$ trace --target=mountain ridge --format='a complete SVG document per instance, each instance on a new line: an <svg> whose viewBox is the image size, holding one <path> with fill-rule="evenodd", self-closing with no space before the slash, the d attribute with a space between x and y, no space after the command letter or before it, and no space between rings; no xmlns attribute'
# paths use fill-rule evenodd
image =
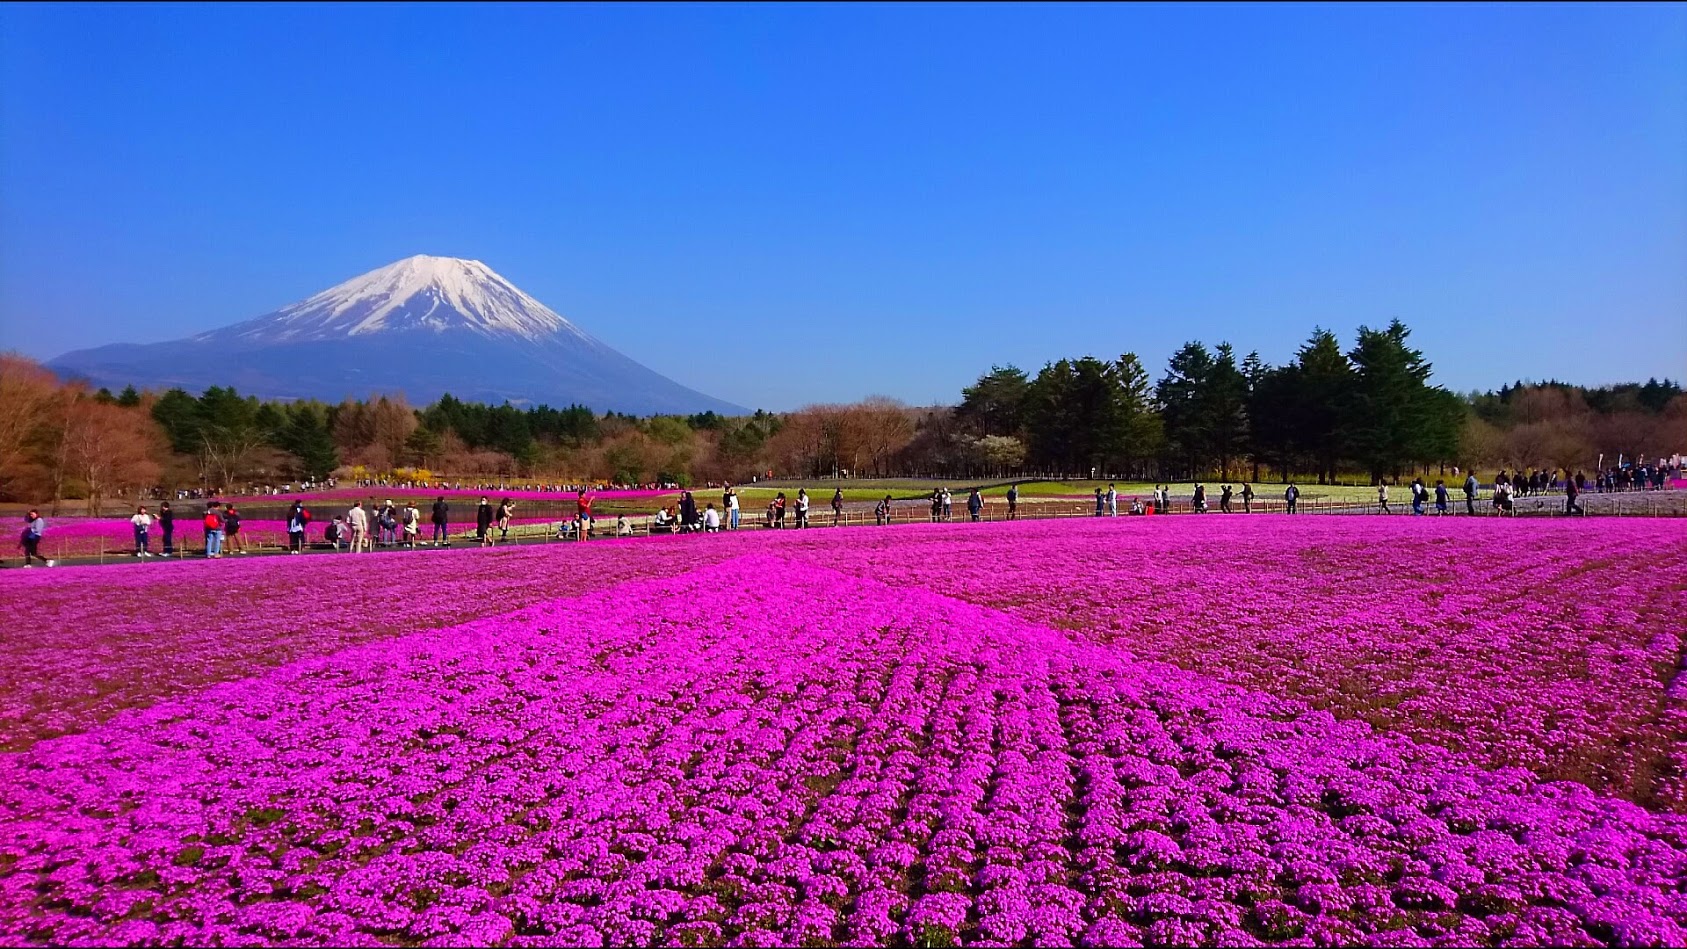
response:
<svg viewBox="0 0 1687 949"><path fill-rule="evenodd" d="M224 384L266 398L316 398L331 401L399 390L415 400L431 401L446 392L467 400L523 405L580 403L596 410L640 414L743 413L748 410L681 385L618 352L524 292L478 260L417 255L374 269L267 314L177 340L150 344L117 343L66 353L46 363L55 372L97 385L198 388Z"/></svg>

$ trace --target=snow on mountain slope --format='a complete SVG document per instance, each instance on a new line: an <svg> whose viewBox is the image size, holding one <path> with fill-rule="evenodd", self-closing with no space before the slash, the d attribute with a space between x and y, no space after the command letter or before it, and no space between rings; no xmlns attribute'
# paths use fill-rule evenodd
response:
<svg viewBox="0 0 1687 949"><path fill-rule="evenodd" d="M262 317L200 335L195 340L260 344L325 340L401 330L467 330L488 336L511 336L534 341L557 336L571 336L601 348L601 344L479 261L419 254L369 272Z"/></svg>
<svg viewBox="0 0 1687 949"><path fill-rule="evenodd" d="M444 394L491 403L579 405L640 415L713 411L732 416L747 410L684 387L598 341L478 261L419 255L384 266L269 314L182 340L144 345L114 344L64 354L47 365L65 376L116 389L132 384L142 389L179 387L196 392L213 385L232 385L245 394L269 398L338 400L381 393L403 393L420 405Z"/></svg>

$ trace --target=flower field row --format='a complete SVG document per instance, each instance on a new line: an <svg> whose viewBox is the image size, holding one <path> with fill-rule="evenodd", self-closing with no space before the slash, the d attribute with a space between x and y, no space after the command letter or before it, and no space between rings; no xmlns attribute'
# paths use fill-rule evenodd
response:
<svg viewBox="0 0 1687 949"><path fill-rule="evenodd" d="M127 518L56 518L48 521L48 530L40 548L43 556L58 558L92 557L103 555L120 555L134 551L135 540L132 523ZM285 546L288 542L286 521L277 519L256 518L241 520L240 534L249 545ZM204 548L205 533L198 517L177 519L174 539L178 547ZM344 516L346 511L337 508L330 510L311 509L313 518L306 531L309 543L323 542L325 530L334 516ZM450 537L459 538L474 536L474 511L470 511L450 524ZM163 531L155 524L149 532L149 547L155 553L162 549ZM511 520L511 525L554 524L555 518L518 517ZM424 540L431 536L432 526L423 510L419 531Z"/></svg>
<svg viewBox="0 0 1687 949"><path fill-rule="evenodd" d="M669 578L631 581L588 610L575 599L550 600L446 629L374 641L122 714L88 730L0 757L0 941L507 945L1086 944L1678 944L1687 939L1687 822L1516 769L1476 769L1448 751L1230 685L989 609L780 557L752 555Z"/></svg>

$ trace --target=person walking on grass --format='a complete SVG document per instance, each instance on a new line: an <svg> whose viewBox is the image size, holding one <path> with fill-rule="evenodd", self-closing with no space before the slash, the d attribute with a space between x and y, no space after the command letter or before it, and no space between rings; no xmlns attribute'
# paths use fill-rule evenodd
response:
<svg viewBox="0 0 1687 949"><path fill-rule="evenodd" d="M286 525L289 541L289 554L299 554L303 552L306 528L309 518L308 512L305 511L302 502L295 500L289 512Z"/></svg>
<svg viewBox="0 0 1687 949"><path fill-rule="evenodd" d="M364 510L362 501L357 501L348 512L346 520L350 533L350 553L366 552L369 548L369 517L368 512Z"/></svg>
<svg viewBox="0 0 1687 949"><path fill-rule="evenodd" d="M242 554L248 553L243 536L240 534L241 526L241 515L231 503L226 509L223 532L224 537L223 544L224 551Z"/></svg>
<svg viewBox="0 0 1687 949"><path fill-rule="evenodd" d="M203 519L203 526L206 538L205 545L207 559L215 559L221 557L224 524L219 503L214 501L208 504Z"/></svg>
<svg viewBox="0 0 1687 949"><path fill-rule="evenodd" d="M1391 513L1388 497L1388 485L1386 480L1379 482L1378 491L1378 500L1380 512L1386 514Z"/></svg>
<svg viewBox="0 0 1687 949"><path fill-rule="evenodd" d="M444 496L438 496L432 506L431 515L433 529L432 534L432 545L436 547L448 546L449 542L448 524L449 506Z"/></svg>
<svg viewBox="0 0 1687 949"><path fill-rule="evenodd" d="M967 507L971 522L980 522L983 505L982 497L978 488L975 487L971 489L967 503Z"/></svg>
<svg viewBox="0 0 1687 949"><path fill-rule="evenodd" d="M20 537L19 544L24 554L24 567L32 567L34 560L41 559L46 567L54 567L56 560L42 558L39 553L39 545L44 538L47 527L46 523L37 510L30 509L24 518L25 526Z"/></svg>
<svg viewBox="0 0 1687 949"><path fill-rule="evenodd" d="M134 557L139 558L154 556L150 553L149 534L153 521L145 506L140 506L134 516L130 518L134 532L135 546Z"/></svg>
<svg viewBox="0 0 1687 949"><path fill-rule="evenodd" d="M1297 504L1300 491L1297 486L1291 482L1285 490L1284 496L1286 504L1286 513L1291 514L1295 514L1297 510Z"/></svg>
<svg viewBox="0 0 1687 949"><path fill-rule="evenodd" d="M1251 503L1255 495L1250 483L1243 483L1241 494L1245 514L1251 514Z"/></svg>
<svg viewBox="0 0 1687 949"><path fill-rule="evenodd" d="M157 519L158 526L162 535L162 554L167 557L172 556L174 552L174 515L168 501L161 503Z"/></svg>
<svg viewBox="0 0 1687 949"><path fill-rule="evenodd" d="M1449 514L1449 493L1444 480L1438 479L1435 489L1435 504L1438 516Z"/></svg>
<svg viewBox="0 0 1687 949"><path fill-rule="evenodd" d="M833 514L833 526L838 526L841 521L844 503L844 499L841 491L841 487L835 489L834 495L831 501L831 507Z"/></svg>
<svg viewBox="0 0 1687 949"><path fill-rule="evenodd" d="M1007 495L1007 516L1009 520L1015 520L1017 515L1018 492L1017 483L1010 485Z"/></svg>
<svg viewBox="0 0 1687 949"><path fill-rule="evenodd" d="M1232 509L1231 504L1233 492L1232 488L1228 483L1221 486L1220 507L1220 512L1227 514L1232 513Z"/></svg>

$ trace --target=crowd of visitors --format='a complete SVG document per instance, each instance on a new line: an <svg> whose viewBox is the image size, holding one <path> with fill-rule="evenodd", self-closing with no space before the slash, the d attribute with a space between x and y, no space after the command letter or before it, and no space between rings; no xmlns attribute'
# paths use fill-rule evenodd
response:
<svg viewBox="0 0 1687 949"><path fill-rule="evenodd" d="M288 552L297 555L309 548L357 553L386 548L450 547L451 504L443 494L436 497L427 514L432 533L422 540L423 513L413 501L354 502L350 509L331 518L317 544L307 542L314 516L302 500L294 500L284 519ZM1597 471L1591 480L1581 471L1500 471L1494 478L1490 501L1494 514L1516 515L1516 499L1555 493L1564 494L1564 515L1584 515L1580 497L1590 490L1600 493L1661 490L1682 476L1682 465L1671 463L1617 465ZM714 533L741 529L741 498L731 482L723 483L720 501L700 505L691 490L682 490L678 502L657 511L646 527L650 533ZM214 499L207 502L201 519L206 559L249 554L252 549L242 531L242 515L235 503ZM178 553L175 515L167 499L154 510L143 504L128 518L134 534L134 558L152 558L155 534L163 557ZM495 505L483 494L474 510L474 543L485 548L508 542L518 502L506 496ZM557 524L557 538L584 539L598 535L589 486L556 484L555 490L575 493L577 513ZM1412 515L1451 514L1452 491L1445 478L1437 478L1432 487L1419 475L1408 485ZM793 500L779 490L766 508L763 527L784 529L789 507L796 530L811 526L809 492L800 487ZM19 542L26 566L57 564L40 553L48 525L37 509L30 509ZM1239 488L1225 482L1219 489L1218 510L1222 513L1252 513L1257 495L1251 483L1241 481ZM1148 500L1131 497L1127 514L1145 517L1172 510L1171 485L1155 484ZM932 523L953 521L953 497L948 486L938 486L929 497L929 519ZM1121 499L1115 483L1094 490L1094 516L1118 517ZM1466 472L1459 483L1465 515L1475 515L1482 486L1474 472ZM888 494L873 505L875 525L884 526L894 522L895 498ZM985 505L980 487L969 488L965 506L971 522L982 521ZM1376 487L1376 512L1392 514L1392 483L1384 478ZM1206 484L1195 482L1188 510L1199 514L1209 512ZM1006 517L1011 520L1019 516L1020 487L1016 482L1005 491ZM1283 492L1285 513L1297 514L1302 489L1290 481ZM846 503L840 486L830 499L833 526L844 524ZM616 516L613 536L631 536L636 531L625 515ZM461 490L463 485L438 482L441 489ZM182 491L175 499L193 498L195 491Z"/></svg>

